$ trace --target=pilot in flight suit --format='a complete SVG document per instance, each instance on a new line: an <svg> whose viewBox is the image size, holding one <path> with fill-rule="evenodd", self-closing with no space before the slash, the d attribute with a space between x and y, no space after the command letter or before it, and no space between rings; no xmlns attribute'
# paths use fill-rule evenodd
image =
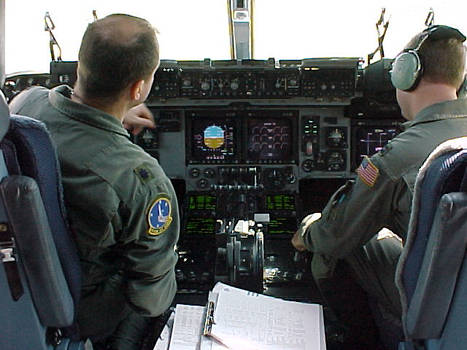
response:
<svg viewBox="0 0 467 350"><path fill-rule="evenodd" d="M331 299L343 299L348 290L339 290L338 280L333 276L343 265L370 297L375 299L383 317L390 321L396 328L400 325L401 309L399 294L395 285L395 270L408 228L414 184L419 169L430 153L441 143L449 139L467 135L467 99L455 99L455 87L450 88L448 98L425 93L428 85L423 76L418 89L411 92L397 90L398 101L404 115L409 121L403 124L404 131L387 144L381 151L369 158L365 158L357 170L357 177L355 181L349 181L334 194L322 212L321 217L315 214L307 216L302 222L292 241L295 247L300 250L308 250L313 252L312 269L313 275L325 298L327 293L332 294ZM461 53L452 60L461 62L457 75L462 78L465 62L465 51L461 41L456 41ZM412 114L407 105L414 106L420 96L429 102ZM428 51L432 45L438 45L427 41L423 48ZM393 231L379 231L384 228ZM435 91L440 86L433 86Z"/></svg>
<svg viewBox="0 0 467 350"><path fill-rule="evenodd" d="M36 118L45 123L57 148L62 174L65 202L70 223L78 248L83 273L82 294L77 318L81 336L96 341L107 338L113 333L111 349L133 349L126 338L141 338L141 334L133 335L134 329L140 328L140 333L145 331L149 320L162 314L170 306L176 291L174 267L177 261L177 255L174 248L178 238L180 225L176 194L170 181L156 160L139 147L130 141L128 133L118 118L99 109L72 100L72 90L64 85L50 90L40 87L31 88L18 102L12 104L12 112ZM135 20L138 26L140 21L130 16L119 15L104 18L100 24L105 26L112 21L125 21L131 26Z"/></svg>
<svg viewBox="0 0 467 350"><path fill-rule="evenodd" d="M349 181L334 194L324 209L319 220L307 225L310 217L305 218L300 229L307 250L315 252L313 260L313 275L319 280L329 276L337 259L345 259L354 264L360 264L358 257L361 253L369 255L368 244L372 245L379 237L374 234L384 227L397 234L400 238L405 239L411 208L412 193L417 173L423 162L436 146L449 139L467 135L467 100L463 99L435 104L421 111L414 119L403 124L405 131L392 140L384 149L371 157L364 160L357 170L358 176L355 181ZM393 301L387 306L396 312L400 312L399 298L391 275L383 285L376 284L371 288L379 288L378 293L385 294L390 292L389 299ZM395 238L390 233L380 232L379 241L384 241L384 238ZM397 263L398 256L385 256ZM399 239L394 239L396 246L401 246ZM362 270L363 275L370 272ZM356 261L352 259L355 254ZM359 248L364 248L361 252Z"/></svg>

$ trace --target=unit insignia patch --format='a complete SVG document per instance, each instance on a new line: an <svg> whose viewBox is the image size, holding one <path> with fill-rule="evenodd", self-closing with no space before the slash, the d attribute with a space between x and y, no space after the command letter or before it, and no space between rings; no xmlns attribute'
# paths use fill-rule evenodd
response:
<svg viewBox="0 0 467 350"><path fill-rule="evenodd" d="M148 213L148 219L149 227L148 234L155 236L159 235L164 232L168 229L173 219L171 215L171 203L169 199L165 196L160 196L155 199L153 203L150 207Z"/></svg>

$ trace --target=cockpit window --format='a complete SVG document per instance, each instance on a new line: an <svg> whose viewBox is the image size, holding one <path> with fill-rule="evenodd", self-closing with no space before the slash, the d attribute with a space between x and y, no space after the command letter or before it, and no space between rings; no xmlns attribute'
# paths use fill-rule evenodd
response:
<svg viewBox="0 0 467 350"><path fill-rule="evenodd" d="M451 1L410 1L398 0L374 1L370 0L354 1L341 1L267 0L255 0L255 55L259 58L273 57L278 58L296 59L314 57L362 57L366 59L368 54L374 51L378 45L377 38L376 23L379 19L382 8L385 8L385 20L390 22L384 42L385 57L394 58L410 38L425 27L425 20L431 8L433 9L435 24L445 24L458 28L463 32L467 32L467 24L465 17L467 5Z"/></svg>
<svg viewBox="0 0 467 350"><path fill-rule="evenodd" d="M148 19L160 31L161 58L183 60L230 59L230 47L227 8L227 0L211 0L191 1L187 0L145 1L102 0L98 1L83 0L76 2L57 0L39 1L15 0L6 2L5 8L6 12L6 74L25 71L48 72L51 58L49 47L49 35L44 29L44 15L48 11L56 27L53 32L62 50L62 60L76 60L80 41L87 24L93 20L93 9L99 18L112 13L127 13ZM361 0L357 2L347 1L328 1L320 2L300 0L254 0L254 58L298 59L313 57L365 57L377 48L377 35L376 26L382 7L386 8L386 18L390 23L384 43L385 57L394 57L407 40L411 33L416 33L423 29L425 19L432 6L435 14L435 23L457 27L463 32L467 32L467 23L464 18L467 11L467 3L449 0L417 1L394 0L390 1Z"/></svg>
<svg viewBox="0 0 467 350"><path fill-rule="evenodd" d="M75 2L56 0L41 1L15 0L6 2L6 74L21 71L31 71L48 72L51 58L49 47L49 35L44 29L44 15L48 11L55 25L54 35L62 50L62 60L76 60L82 36L88 23L93 21L93 9L100 18L112 13L127 13L147 19L158 29L162 59L201 60L208 57L214 59L225 59L230 58L226 1L214 0L190 1L186 0L148 1L136 0L132 1L112 0L89 1L85 0Z"/></svg>

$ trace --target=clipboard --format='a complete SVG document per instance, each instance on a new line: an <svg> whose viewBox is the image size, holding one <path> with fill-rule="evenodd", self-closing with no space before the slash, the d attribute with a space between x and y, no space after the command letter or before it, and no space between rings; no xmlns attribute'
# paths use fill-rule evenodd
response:
<svg viewBox="0 0 467 350"><path fill-rule="evenodd" d="M197 350L227 349L236 350L252 350L265 349L278 350L291 349L326 350L322 305L289 301L247 291L223 284L219 282L209 294L206 306L192 306L180 304L176 306L174 327L169 349L174 350L188 349ZM181 332L175 337L177 342L172 343L177 330L178 312L180 317ZM191 311L195 311L194 319L188 320L186 316ZM263 334L268 334L268 344L262 343L265 339ZM274 343L270 343L272 335ZM195 334L199 335L195 341ZM293 325L293 331L289 325Z"/></svg>
<svg viewBox="0 0 467 350"><path fill-rule="evenodd" d="M214 323L214 316L215 302L213 301L208 301L206 308L205 323L204 321L203 335L206 336L211 336L212 327Z"/></svg>
<svg viewBox="0 0 467 350"><path fill-rule="evenodd" d="M222 339L214 334L213 335L212 329L215 322L214 317L216 304L218 296L218 293L213 292L209 292L208 301L205 308L205 317L203 330L202 335L209 338L225 347L227 349L231 349L227 342Z"/></svg>

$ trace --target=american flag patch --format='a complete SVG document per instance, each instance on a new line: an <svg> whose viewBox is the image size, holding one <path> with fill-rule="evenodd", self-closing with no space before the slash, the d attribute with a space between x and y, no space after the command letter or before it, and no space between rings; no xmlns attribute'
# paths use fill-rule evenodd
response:
<svg viewBox="0 0 467 350"><path fill-rule="evenodd" d="M371 161L368 157L365 157L360 165L357 170L357 173L359 177L364 183L370 187L373 187L379 175L379 170Z"/></svg>

